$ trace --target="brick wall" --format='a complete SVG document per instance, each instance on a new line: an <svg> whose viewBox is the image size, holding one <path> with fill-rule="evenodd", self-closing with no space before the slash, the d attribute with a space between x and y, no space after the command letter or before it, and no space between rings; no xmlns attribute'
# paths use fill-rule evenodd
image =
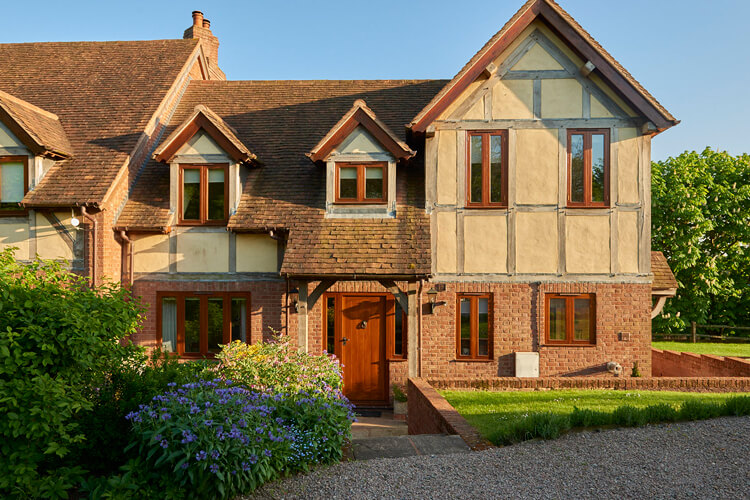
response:
<svg viewBox="0 0 750 500"><path fill-rule="evenodd" d="M544 284L446 283L446 291L438 294L436 300L447 303L436 309L434 314L424 314L423 365L422 376L427 378L444 377L510 377L515 375L514 352L540 351L540 376L612 376L605 369L606 362L613 361L622 364L625 377L630 375L633 363L637 361L642 375L650 375L651 355L650 285L640 284L618 284L586 283ZM544 346L544 333L545 326L544 297L545 293L596 293L596 345L583 347ZM456 293L492 293L492 324L494 357L493 361L456 361ZM621 337L620 332L627 334Z"/></svg>
<svg viewBox="0 0 750 500"><path fill-rule="evenodd" d="M746 359L734 357L725 357L705 354L683 353L667 350L652 349L652 372L654 377L750 377L750 359Z"/></svg>
<svg viewBox="0 0 750 500"><path fill-rule="evenodd" d="M458 435L474 450L484 449L493 446L479 434L429 383L422 379L411 378L408 382L408 431L409 435L420 434L447 434Z"/></svg>
<svg viewBox="0 0 750 500"><path fill-rule="evenodd" d="M135 343L152 347L156 346L157 338L156 326L158 313L157 308L156 293L160 291L237 292L249 292L251 312L249 320L250 324L251 342L254 343L262 339L269 340L272 335L271 329L285 334L287 330L285 326L286 314L284 299L286 283L281 281L162 281L136 280L133 289L135 294L140 296L146 309L145 319L142 328L133 338ZM296 335L296 326L290 330Z"/></svg>
<svg viewBox="0 0 750 500"><path fill-rule="evenodd" d="M553 377L531 378L495 377L491 378L432 378L427 381L436 389L499 391L574 389L648 390L657 390L691 392L750 392L750 377L649 377L643 378L613 377L609 378L597 377Z"/></svg>

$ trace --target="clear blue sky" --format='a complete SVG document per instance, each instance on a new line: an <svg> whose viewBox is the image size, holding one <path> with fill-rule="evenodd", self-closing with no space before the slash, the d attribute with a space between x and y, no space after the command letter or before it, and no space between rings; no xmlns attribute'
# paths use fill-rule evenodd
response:
<svg viewBox="0 0 750 500"><path fill-rule="evenodd" d="M32 1L4 1L1 42L100 40L124 40L178 38L191 23L191 10L202 10L221 42L219 62L229 79L352 79L451 78L521 5L523 0L474 0L470 2L452 0L310 1L178 1L130 0L121 2L38 0ZM634 0L619 2L596 0L559 0L562 5L659 100L683 123L654 139L653 158L657 160L707 146L736 154L750 151L748 132L750 68L750 0Z"/></svg>

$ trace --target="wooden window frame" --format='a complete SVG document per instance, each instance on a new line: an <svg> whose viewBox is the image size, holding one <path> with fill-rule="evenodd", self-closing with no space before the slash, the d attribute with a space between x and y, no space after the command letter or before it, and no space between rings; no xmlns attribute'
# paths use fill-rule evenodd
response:
<svg viewBox="0 0 750 500"><path fill-rule="evenodd" d="M326 352L330 356L341 357L336 352L336 348L340 347L341 333L342 301L340 296L349 295L386 297L386 315L385 319L386 329L386 361L402 361L408 359L408 312L403 310L402 329L402 340L403 346L401 355L395 354L395 299L391 294L383 293L361 293L339 292L323 293L322 322L322 344L327 349L328 328L327 321L328 298L335 298L335 304L334 345L335 347L334 352Z"/></svg>
<svg viewBox="0 0 750 500"><path fill-rule="evenodd" d="M20 162L23 164L24 180L24 197L28 193L29 185L29 157L24 155L11 155L7 156L0 156L0 165L5 163ZM0 217L7 216L24 216L28 214L28 210L20 206L16 209L0 210ZM2 179L0 175L0 189L2 189L1 182L2 184Z"/></svg>
<svg viewBox="0 0 750 500"><path fill-rule="evenodd" d="M596 295L591 293L569 294L551 293L545 295L545 345L554 346L596 346ZM565 330L566 336L566 340L552 340L550 337L550 301L553 299L566 299L565 309L566 313L566 326ZM575 340L574 326L575 314L574 303L575 299L588 299L590 303L589 312L589 340Z"/></svg>
<svg viewBox="0 0 750 500"><path fill-rule="evenodd" d="M456 359L461 360L465 360L488 361L493 359L494 352L493 351L494 338L493 331L493 311L494 307L492 294L472 293L457 293L456 298ZM478 300L485 297L488 301L488 355L478 355ZM462 299L471 299L470 324L470 348L471 354L467 356L461 354L461 311L460 307Z"/></svg>
<svg viewBox="0 0 750 500"><path fill-rule="evenodd" d="M611 169L610 158L610 150L611 146L609 129L567 129L567 208L610 208L610 173ZM572 135L584 135L584 202L579 202L572 201L572 160L571 141ZM600 134L604 135L604 201L600 202L595 202L591 201L592 193L592 135L598 135Z"/></svg>
<svg viewBox="0 0 750 500"><path fill-rule="evenodd" d="M228 344L231 340L231 299L236 298L246 298L246 327L245 336L247 343L251 343L251 292L214 292L192 291L158 291L157 296L157 309L156 334L158 346L162 346L162 302L164 298L176 298L177 329L174 354L185 359L215 359L215 354L208 351L208 316L207 311L209 298L223 298L224 302L223 309L224 314L223 327L223 343ZM185 339L184 324L185 298L200 298L200 352L196 353L192 352L184 353L184 343Z"/></svg>
<svg viewBox="0 0 750 500"><path fill-rule="evenodd" d="M504 129L502 130L472 131L467 132L466 159L466 201L465 206L468 208L508 208L508 131ZM501 170L501 201L492 203L490 200L490 149L489 144L492 136L500 136L502 149ZM482 203L471 202L471 138L477 136L482 137Z"/></svg>
<svg viewBox="0 0 750 500"><path fill-rule="evenodd" d="M387 203L388 189L388 162L336 162L335 167L335 203L343 205L352 204L360 205L363 204L383 204ZM383 197L375 199L365 198L365 168L380 167L383 171ZM357 198L340 198L340 172L341 168L350 168L357 167Z"/></svg>
<svg viewBox="0 0 750 500"><path fill-rule="evenodd" d="M227 224L229 216L229 164L179 164L179 183L178 224L188 226L206 225L211 226L215 225L219 226ZM224 172L224 218L221 220L208 220L208 172L211 170L217 170L221 168ZM184 173L185 170L200 170L199 198L199 209L200 219L183 219Z"/></svg>

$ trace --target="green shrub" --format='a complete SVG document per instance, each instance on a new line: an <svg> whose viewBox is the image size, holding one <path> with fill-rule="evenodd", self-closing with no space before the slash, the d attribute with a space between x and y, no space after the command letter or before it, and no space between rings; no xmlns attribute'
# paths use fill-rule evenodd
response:
<svg viewBox="0 0 750 500"><path fill-rule="evenodd" d="M120 489L139 489L143 495L144 475L159 472L162 482L174 490L177 497L181 491L193 498L225 498L249 491L283 474L307 468L310 463L328 463L340 458L343 441L348 437L352 418L351 405L338 390L336 395L307 392L273 394L252 391L226 380L216 379L212 381L200 380L177 387L174 383L170 391L154 397L153 403L127 415L137 433L133 445L148 468L138 467L138 461L134 463L136 478L112 477L107 486L94 486L95 491L109 487Z"/></svg>
<svg viewBox="0 0 750 500"><path fill-rule="evenodd" d="M560 415L552 413L532 413L526 418L515 423L506 431L497 436L489 437L493 442L497 442L505 444L510 444L538 438L545 439L554 439L570 429L570 418L566 415Z"/></svg>
<svg viewBox="0 0 750 500"><path fill-rule="evenodd" d="M341 367L335 359L326 355L313 355L300 351L288 336L276 336L272 342L261 342L250 345L237 341L223 347L217 357L221 362L221 370L228 378L252 388L285 392L297 392L301 390L341 390Z"/></svg>
<svg viewBox="0 0 750 500"><path fill-rule="evenodd" d="M85 470L69 458L73 450L89 439L88 430L80 423L94 408L93 394L106 384L107 375L136 352L134 346L120 342L136 330L141 318L142 308L129 291L111 282L92 288L81 278L62 269L59 263L39 260L27 265L16 263L11 248L0 253L0 438L0 495L62 497L79 482Z"/></svg>
<svg viewBox="0 0 750 500"><path fill-rule="evenodd" d="M714 403L695 401L688 400L683 403L679 412L679 419L688 421L699 420L703 420L722 416L725 405L721 405Z"/></svg>
<svg viewBox="0 0 750 500"><path fill-rule="evenodd" d="M678 420L678 411L672 406L665 403L659 403L661 404L650 405L642 409L645 413L645 419L647 423L673 422Z"/></svg>
<svg viewBox="0 0 750 500"><path fill-rule="evenodd" d="M736 396L726 400L724 404L725 408L723 413L728 416L743 416L750 415L750 396Z"/></svg>
<svg viewBox="0 0 750 500"><path fill-rule="evenodd" d="M612 418L610 413L587 409L581 409L575 406L573 411L570 415L570 423L572 428L608 426L612 424Z"/></svg>

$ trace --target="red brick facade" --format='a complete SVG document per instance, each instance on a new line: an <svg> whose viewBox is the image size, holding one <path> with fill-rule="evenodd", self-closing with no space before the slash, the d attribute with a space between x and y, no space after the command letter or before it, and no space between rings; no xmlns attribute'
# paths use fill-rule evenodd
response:
<svg viewBox="0 0 750 500"><path fill-rule="evenodd" d="M699 354L656 349L652 349L653 376L658 377L750 377L750 360L736 357L726 357L704 354Z"/></svg>

